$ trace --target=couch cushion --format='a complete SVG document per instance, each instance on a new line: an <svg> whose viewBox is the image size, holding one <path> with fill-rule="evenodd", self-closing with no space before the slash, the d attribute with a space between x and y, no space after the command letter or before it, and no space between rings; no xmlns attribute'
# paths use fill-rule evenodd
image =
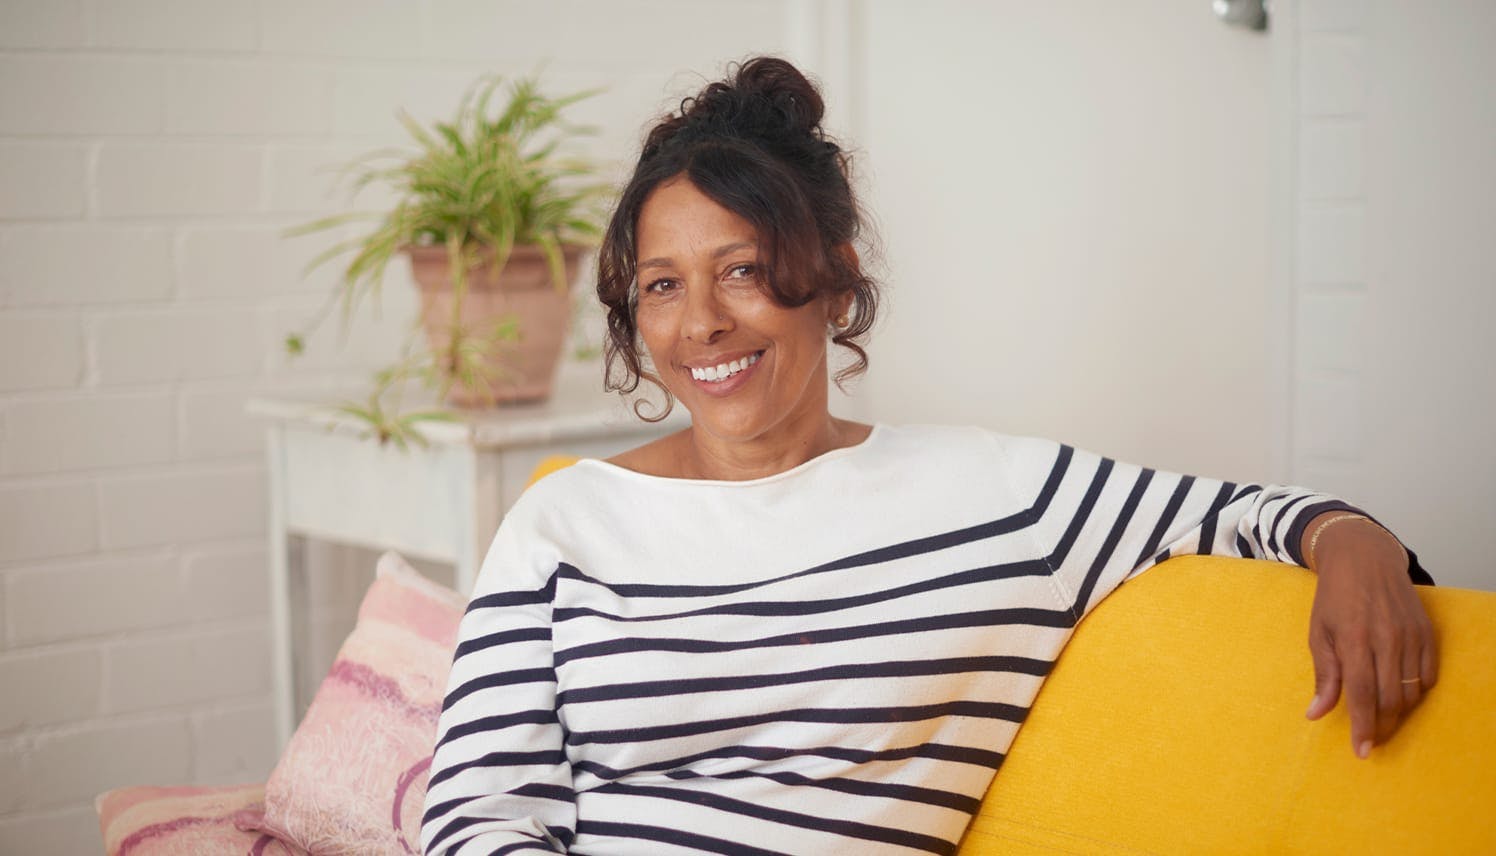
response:
<svg viewBox="0 0 1496 856"><path fill-rule="evenodd" d="M107 856L206 856L254 853L263 856L304 856L304 852L255 829L262 821L264 786L259 783L218 787L166 787L138 786L115 789L100 795L95 802Z"/></svg>
<svg viewBox="0 0 1496 856"><path fill-rule="evenodd" d="M419 829L437 720L465 599L458 593L424 579L397 555L389 552L379 559L377 576L359 608L358 619L266 785L265 829L318 854L419 853Z"/></svg>
<svg viewBox="0 0 1496 856"><path fill-rule="evenodd" d="M1316 723L1304 717L1314 686L1306 635L1315 577L1298 567L1235 559L1191 557L1172 559L1122 586L1084 620L1048 679L962 843L960 854L1005 853L1413 853L1496 852L1496 635L1496 594L1445 588L1418 588L1440 637L1441 680L1392 740L1363 761L1353 755L1344 703Z"/></svg>

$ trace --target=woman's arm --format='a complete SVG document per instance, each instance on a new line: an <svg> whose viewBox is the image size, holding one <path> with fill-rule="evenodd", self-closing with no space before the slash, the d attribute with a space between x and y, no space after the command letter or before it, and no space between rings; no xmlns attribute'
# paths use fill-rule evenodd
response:
<svg viewBox="0 0 1496 856"><path fill-rule="evenodd" d="M1430 621L1409 579L1409 555L1395 536L1363 515L1340 510L1316 515L1305 528L1300 551L1319 578L1310 621L1310 647L1315 669L1315 694L1306 715L1316 720L1334 708L1343 688L1351 721L1352 745L1359 757L1366 758L1374 744L1387 741L1404 719L1438 680L1437 644Z"/></svg>
<svg viewBox="0 0 1496 856"><path fill-rule="evenodd" d="M1360 754L1366 743L1387 740L1414 699L1412 682L1403 686L1402 679L1420 674L1424 693L1435 675L1423 670L1401 672L1390 680L1400 696L1397 708L1380 704L1381 666L1392 666L1391 653L1433 657L1432 634L1410 630L1427 621L1409 580L1432 581L1412 556L1383 528L1358 519L1329 522L1341 516L1364 517L1357 509L1332 496L1293 486L1240 484L1138 467L1043 439L997 438L1017 493L1032 504L1034 534L1077 622L1123 581L1174 555L1199 554L1261 558L1310 567L1310 553L1321 570L1313 616L1313 656L1321 687L1308 714L1315 719L1334 706L1343 687L1352 713L1353 748Z"/></svg>
<svg viewBox="0 0 1496 856"><path fill-rule="evenodd" d="M556 708L551 629L555 563L538 560L524 547L531 540L520 534L522 514L511 511L487 554L463 620L441 715L422 821L422 848L426 856L466 856L471 853L565 853L575 833L576 815L571 773Z"/></svg>

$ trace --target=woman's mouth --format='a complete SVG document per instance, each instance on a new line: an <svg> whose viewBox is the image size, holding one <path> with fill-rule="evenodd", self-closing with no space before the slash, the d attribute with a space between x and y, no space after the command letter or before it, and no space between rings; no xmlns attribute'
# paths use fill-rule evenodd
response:
<svg viewBox="0 0 1496 856"><path fill-rule="evenodd" d="M763 352L759 351L740 359L726 362L713 366L702 368L690 367L690 374L694 380L715 384L724 382L740 373L758 362Z"/></svg>

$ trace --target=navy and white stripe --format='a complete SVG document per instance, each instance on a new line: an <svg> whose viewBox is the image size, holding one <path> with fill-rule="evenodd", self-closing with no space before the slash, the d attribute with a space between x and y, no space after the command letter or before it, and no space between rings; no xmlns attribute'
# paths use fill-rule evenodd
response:
<svg viewBox="0 0 1496 856"><path fill-rule="evenodd" d="M1301 563L1298 546L1304 521L1343 503L1302 489L1219 482L1126 465L1047 441L1007 437L976 429L879 426L868 440L767 479L733 483L659 479L588 460L539 482L511 511L489 551L462 627L440 724L421 837L427 854L573 852L589 854L951 853L1075 623L1126 578L1180 552L1249 555Z"/></svg>

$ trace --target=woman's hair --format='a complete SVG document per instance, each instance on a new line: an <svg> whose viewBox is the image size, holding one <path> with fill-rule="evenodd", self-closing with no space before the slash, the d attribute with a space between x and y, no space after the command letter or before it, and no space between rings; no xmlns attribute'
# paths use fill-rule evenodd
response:
<svg viewBox="0 0 1496 856"><path fill-rule="evenodd" d="M862 230L862 217L850 186L847 155L821 129L824 103L815 86L789 62L775 57L756 57L729 69L727 80L711 83L650 129L632 177L620 196L599 250L597 295L607 309L606 388L632 394L642 378L664 388L643 369L634 314L636 302L637 223L643 204L658 186L678 176L685 176L702 193L751 224L757 232L764 288L779 305L798 308L819 298L853 297L847 326L836 329L832 341L851 350L854 361L835 376L838 383L864 372L868 362L863 344L874 323L879 299L878 284L861 272L856 255L847 248ZM671 403L667 389L667 406L655 419L668 414Z"/></svg>

